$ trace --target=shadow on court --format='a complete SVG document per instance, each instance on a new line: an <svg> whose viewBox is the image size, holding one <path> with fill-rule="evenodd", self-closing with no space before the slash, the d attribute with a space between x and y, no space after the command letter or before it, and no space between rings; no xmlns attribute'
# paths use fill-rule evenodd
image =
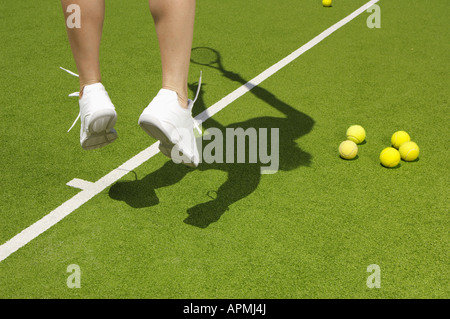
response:
<svg viewBox="0 0 450 319"><path fill-rule="evenodd" d="M241 122L234 123L225 127L211 117L202 124L204 129L217 128L221 130L225 138L225 128L241 128L245 130L249 128L267 128L269 133L271 128L279 128L279 170L287 171L310 165L311 155L299 148L295 140L309 133L314 125L314 120L310 117L284 102L264 88L257 86L252 88L249 92L264 102L282 113L285 117L259 117ZM260 169L269 165L261 162L255 163L200 163L197 169L201 171L214 170L220 170L227 173L227 180L215 190L210 190L206 195L212 199L206 202L202 202L192 207L187 208L187 216L184 221L187 224L206 229L211 223L218 221L231 205L244 198L256 190L261 178ZM109 196L114 199L124 201L133 208L143 208L158 205L159 199L154 190L176 184L182 180L184 176L193 170L181 164L176 164L169 160L159 169L136 181L119 181L110 187ZM207 48L215 53L218 66L217 68L227 79L243 84L249 82L236 73L225 70L221 63L221 58L219 53L213 49ZM202 112L205 108L203 97L205 93L203 84L194 108L195 115ZM198 84L194 83L189 85L190 90L195 92ZM207 146L210 141L203 141L203 149ZM248 139L246 161L248 162ZM226 151L224 138L223 150ZM268 154L270 154L270 145L268 145ZM268 137L268 143L272 140Z"/></svg>

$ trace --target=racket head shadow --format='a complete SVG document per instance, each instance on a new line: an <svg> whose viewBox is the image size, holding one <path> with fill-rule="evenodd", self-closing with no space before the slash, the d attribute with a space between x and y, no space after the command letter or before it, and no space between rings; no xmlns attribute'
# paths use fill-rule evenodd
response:
<svg viewBox="0 0 450 319"><path fill-rule="evenodd" d="M207 47L196 47L191 50L191 56L190 61L195 64L206 66L207 66L218 69L222 69L221 64L221 59L220 54L217 50Z"/></svg>

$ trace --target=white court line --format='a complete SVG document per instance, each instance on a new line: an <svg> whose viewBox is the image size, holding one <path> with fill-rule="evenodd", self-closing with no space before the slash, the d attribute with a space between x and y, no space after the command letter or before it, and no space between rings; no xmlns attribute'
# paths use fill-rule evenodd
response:
<svg viewBox="0 0 450 319"><path fill-rule="evenodd" d="M76 178L73 179L67 183L65 184L68 186L76 188L83 190L88 188L92 186L93 183L88 181Z"/></svg>
<svg viewBox="0 0 450 319"><path fill-rule="evenodd" d="M0 246L0 262L50 228L56 224L68 215L95 196L133 170L148 160L159 152L158 146L160 142L156 142L146 149L142 151L94 183L87 182L82 185L78 184L83 190L62 204L54 210ZM252 89L253 88L310 49L334 32L358 16L380 0L372 0L367 3L337 23L330 27L295 51L267 69L251 80L226 96L195 117L199 124L203 122Z"/></svg>

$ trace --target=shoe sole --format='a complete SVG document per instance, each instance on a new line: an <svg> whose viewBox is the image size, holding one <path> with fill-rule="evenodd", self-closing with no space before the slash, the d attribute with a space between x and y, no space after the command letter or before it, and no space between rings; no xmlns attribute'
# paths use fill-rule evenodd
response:
<svg viewBox="0 0 450 319"><path fill-rule="evenodd" d="M169 136L169 133L164 130L160 122L156 118L150 117L146 117L145 120L142 116L139 120L139 124L142 129L149 135L154 138L160 141L159 150L160 148L161 153L167 157L172 159L171 152L178 152L181 163L189 167L197 167L191 160L191 158L183 153L178 147L177 144L172 141Z"/></svg>
<svg viewBox="0 0 450 319"><path fill-rule="evenodd" d="M91 116L87 134L88 134L87 138L81 143L82 148L86 150L91 150L95 149L100 148L109 144L116 140L118 135L114 128L113 128L117 120L117 113L113 110L103 110L95 113Z"/></svg>

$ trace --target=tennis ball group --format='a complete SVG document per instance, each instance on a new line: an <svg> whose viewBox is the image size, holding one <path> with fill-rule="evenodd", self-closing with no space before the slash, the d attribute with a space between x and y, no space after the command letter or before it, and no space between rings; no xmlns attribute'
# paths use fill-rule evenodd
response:
<svg viewBox="0 0 450 319"><path fill-rule="evenodd" d="M395 167L399 164L401 159L407 162L416 160L419 155L419 148L417 144L411 140L410 135L404 131L396 131L391 138L391 146L383 149L380 154L379 159L383 166L389 168ZM339 146L339 153L341 158L349 160L355 158L358 153L358 145L365 141L366 137L366 130L360 125L352 125L347 129L346 134L347 140L343 141Z"/></svg>
<svg viewBox="0 0 450 319"><path fill-rule="evenodd" d="M392 147L388 147L383 150L380 154L380 161L382 165L389 168L396 167L399 163L401 159L407 162L413 161L417 159L419 155L419 148L417 144L411 140L410 136L407 132L403 131L397 131L392 135L391 139L391 143Z"/></svg>
<svg viewBox="0 0 450 319"><path fill-rule="evenodd" d="M352 125L347 129L346 134L347 139L340 144L339 148L339 152L340 156L344 159L351 159L355 158L358 153L358 148L357 144L361 143L365 140L366 134L365 130L362 126L358 125Z"/></svg>

